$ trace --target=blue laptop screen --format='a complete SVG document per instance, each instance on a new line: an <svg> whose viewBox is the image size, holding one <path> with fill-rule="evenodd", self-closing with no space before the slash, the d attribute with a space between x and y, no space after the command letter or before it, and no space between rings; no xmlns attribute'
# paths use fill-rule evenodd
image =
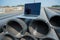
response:
<svg viewBox="0 0 60 40"><path fill-rule="evenodd" d="M30 15L40 15L40 13L41 3L32 3L28 4L25 4L24 16L25 14Z"/></svg>

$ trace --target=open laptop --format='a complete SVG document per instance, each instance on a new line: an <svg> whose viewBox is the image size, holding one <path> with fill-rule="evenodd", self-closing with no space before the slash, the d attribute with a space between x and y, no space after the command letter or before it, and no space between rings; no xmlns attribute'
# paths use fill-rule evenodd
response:
<svg viewBox="0 0 60 40"><path fill-rule="evenodd" d="M41 3L27 3L29 4L25 4L24 12L24 16L27 17L38 17L40 15Z"/></svg>

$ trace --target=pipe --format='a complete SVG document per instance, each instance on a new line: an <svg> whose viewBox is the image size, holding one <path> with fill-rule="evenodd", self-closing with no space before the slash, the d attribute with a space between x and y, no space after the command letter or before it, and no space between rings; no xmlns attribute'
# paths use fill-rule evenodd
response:
<svg viewBox="0 0 60 40"><path fill-rule="evenodd" d="M29 26L29 32L34 36L38 38L41 38L47 36L50 32L51 30L47 22L46 22L42 20L32 20Z"/></svg>
<svg viewBox="0 0 60 40"><path fill-rule="evenodd" d="M20 19L15 18L17 19L12 19L7 22L6 24L5 31L6 29L5 33L8 33L18 38L20 38L25 32L27 27L25 23L23 23L25 22Z"/></svg>
<svg viewBox="0 0 60 40"><path fill-rule="evenodd" d="M51 24L52 25L56 27L60 27L60 16L55 16L53 17L49 20Z"/></svg>
<svg viewBox="0 0 60 40"><path fill-rule="evenodd" d="M53 11L47 8L45 8L45 11L50 23L52 25L55 27L60 27L60 24L59 26L60 22L60 15Z"/></svg>
<svg viewBox="0 0 60 40"><path fill-rule="evenodd" d="M38 40L36 38L30 35L26 35L22 37L18 40Z"/></svg>
<svg viewBox="0 0 60 40"><path fill-rule="evenodd" d="M0 40L16 40L14 37L8 34L5 34L3 38Z"/></svg>
<svg viewBox="0 0 60 40"><path fill-rule="evenodd" d="M56 39L50 38L43 38L40 40L54 40Z"/></svg>
<svg viewBox="0 0 60 40"><path fill-rule="evenodd" d="M53 27L51 28L54 28L59 36L60 36L60 30L59 32L60 28L60 15L57 13L47 8L45 8L45 11L48 18L51 26Z"/></svg>

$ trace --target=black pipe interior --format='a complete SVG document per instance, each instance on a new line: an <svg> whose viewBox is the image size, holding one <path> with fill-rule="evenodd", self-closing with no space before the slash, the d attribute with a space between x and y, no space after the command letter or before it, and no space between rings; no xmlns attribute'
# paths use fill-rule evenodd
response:
<svg viewBox="0 0 60 40"><path fill-rule="evenodd" d="M51 18L50 21L51 24L56 27L60 27L60 16L55 16Z"/></svg>
<svg viewBox="0 0 60 40"><path fill-rule="evenodd" d="M46 35L49 31L49 26L43 21L39 20L35 20L31 23L31 27L34 29L39 33Z"/></svg>

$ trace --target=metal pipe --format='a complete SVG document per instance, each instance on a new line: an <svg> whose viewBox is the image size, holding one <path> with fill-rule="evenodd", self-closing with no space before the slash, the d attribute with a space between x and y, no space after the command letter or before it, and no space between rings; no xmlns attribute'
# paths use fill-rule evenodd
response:
<svg viewBox="0 0 60 40"><path fill-rule="evenodd" d="M0 40L16 40L14 37L8 34L5 34L3 38Z"/></svg>
<svg viewBox="0 0 60 40"><path fill-rule="evenodd" d="M38 38L40 38L44 37L49 34L51 30L48 24L49 23L44 22L46 21L40 20L32 20L29 26L29 32L34 36Z"/></svg>
<svg viewBox="0 0 60 40"><path fill-rule="evenodd" d="M60 30L59 32L60 28L60 15L57 13L47 8L45 8L45 11L50 23L53 29L54 28L55 29L58 35L59 37L60 35Z"/></svg>
<svg viewBox="0 0 60 40"><path fill-rule="evenodd" d="M5 29L6 31L4 32L12 35L18 38L20 38L25 32L27 27L25 23L23 23L25 22L20 19L19 19L15 18L17 19L13 19L9 20L6 24L6 28Z"/></svg>
<svg viewBox="0 0 60 40"><path fill-rule="evenodd" d="M60 25L60 15L53 11L47 8L45 8L45 11L50 23L52 24L50 25L53 25L55 27L60 27L59 23Z"/></svg>
<svg viewBox="0 0 60 40"><path fill-rule="evenodd" d="M26 35L22 37L18 40L38 40L36 38L30 35Z"/></svg>
<svg viewBox="0 0 60 40"><path fill-rule="evenodd" d="M40 40L54 40L56 39L50 38L43 38Z"/></svg>

